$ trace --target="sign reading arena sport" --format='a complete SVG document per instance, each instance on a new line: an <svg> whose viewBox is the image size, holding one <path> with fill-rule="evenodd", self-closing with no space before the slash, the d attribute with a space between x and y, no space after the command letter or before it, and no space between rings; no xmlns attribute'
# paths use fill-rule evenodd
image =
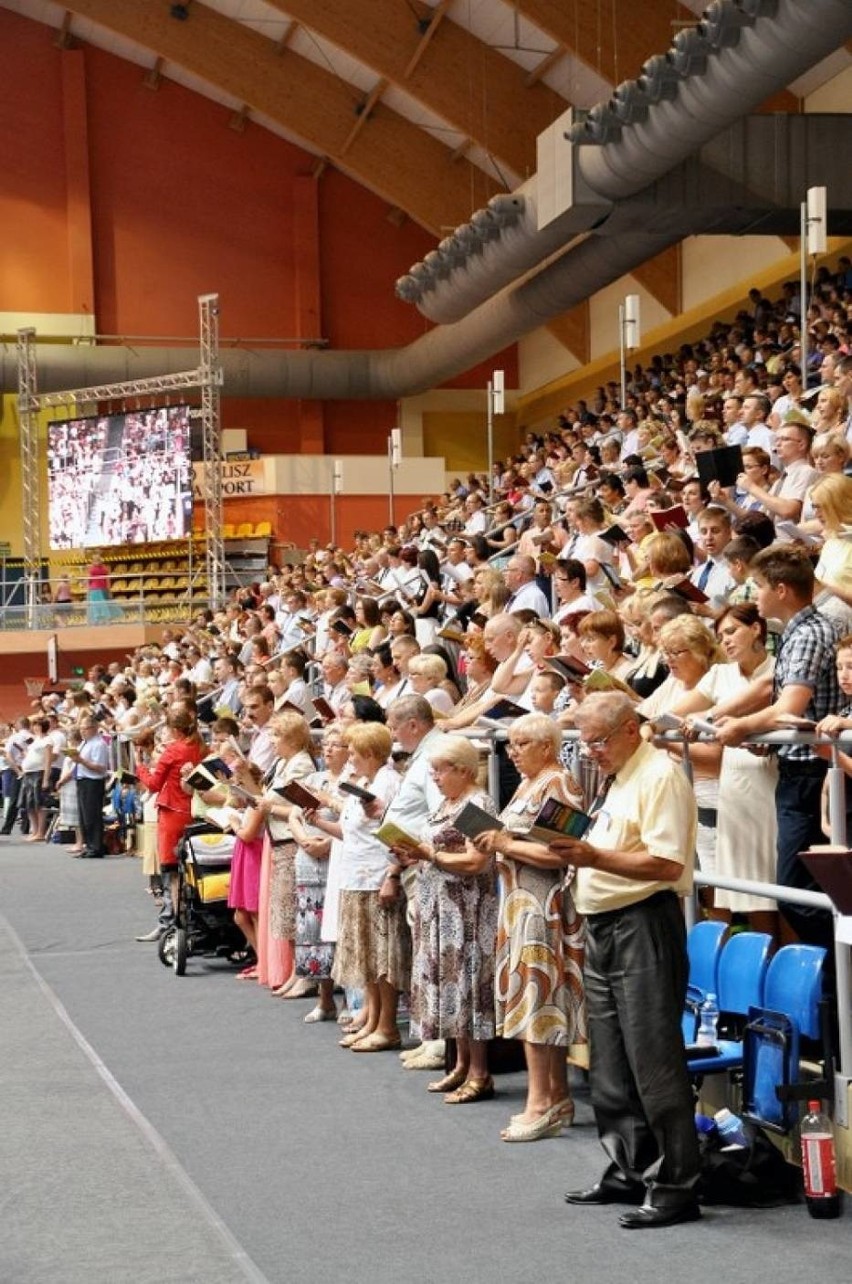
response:
<svg viewBox="0 0 852 1284"><path fill-rule="evenodd" d="M225 460L220 463L222 482L222 493L224 498L247 497L268 494L265 477L263 460L254 460ZM204 465L196 462L193 466L194 477L193 482L194 499L202 500L202 472Z"/></svg>

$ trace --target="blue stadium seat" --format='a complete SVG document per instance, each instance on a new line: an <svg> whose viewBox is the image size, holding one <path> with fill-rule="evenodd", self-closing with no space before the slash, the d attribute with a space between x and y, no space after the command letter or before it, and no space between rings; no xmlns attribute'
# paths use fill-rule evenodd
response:
<svg viewBox="0 0 852 1284"><path fill-rule="evenodd" d="M767 971L763 1005L752 1005L744 1039L743 1117L782 1132L788 1132L799 1116L795 1099L778 1096L777 1089L789 1087L799 1081L800 1035L815 1040L821 1035L820 1006L822 995L822 978L826 952L823 948L805 945L790 945L779 950Z"/></svg>
<svg viewBox="0 0 852 1284"><path fill-rule="evenodd" d="M707 993L717 993L717 973L723 938L727 929L725 923L709 920L703 920L693 925L687 935L687 950L689 961L689 973L687 1003L682 1020L682 1032L686 1045L694 1041L698 1020L698 1010Z"/></svg>
<svg viewBox="0 0 852 1284"><path fill-rule="evenodd" d="M772 940L768 933L740 932L731 937L722 950L718 961L716 994L719 1008L724 1018L747 1017L751 1010L764 1004L765 1000L764 992ZM719 1050L717 1056L688 1059L687 1065L690 1074L701 1075L726 1071L739 1067L743 1061L743 1041L739 1038L719 1038L716 1045Z"/></svg>

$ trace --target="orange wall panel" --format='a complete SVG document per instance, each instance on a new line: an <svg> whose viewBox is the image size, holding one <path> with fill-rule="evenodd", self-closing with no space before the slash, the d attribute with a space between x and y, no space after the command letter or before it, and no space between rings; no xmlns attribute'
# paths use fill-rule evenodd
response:
<svg viewBox="0 0 852 1284"><path fill-rule="evenodd" d="M0 116L3 140L0 167L0 306L4 310L28 309L45 312L71 311L66 218L66 196L62 98L61 53L52 45L48 28L0 10Z"/></svg>

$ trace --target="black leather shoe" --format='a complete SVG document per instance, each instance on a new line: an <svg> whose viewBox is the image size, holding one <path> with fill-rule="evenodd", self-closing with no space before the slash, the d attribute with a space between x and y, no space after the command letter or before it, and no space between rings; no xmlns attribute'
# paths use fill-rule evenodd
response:
<svg viewBox="0 0 852 1284"><path fill-rule="evenodd" d="M636 1229L664 1227L698 1220L701 1216L701 1209L696 1202L691 1201L678 1205L657 1207L645 1204L634 1210L624 1213L619 1219L619 1224L626 1229Z"/></svg>
<svg viewBox="0 0 852 1284"><path fill-rule="evenodd" d="M624 1183L601 1181L586 1189L567 1192L564 1197L567 1203L577 1205L601 1205L618 1203L641 1205L646 1193L644 1186L634 1186Z"/></svg>

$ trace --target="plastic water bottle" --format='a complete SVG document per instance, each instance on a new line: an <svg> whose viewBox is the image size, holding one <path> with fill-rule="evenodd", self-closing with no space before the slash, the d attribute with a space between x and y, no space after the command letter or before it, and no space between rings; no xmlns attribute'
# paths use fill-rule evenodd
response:
<svg viewBox="0 0 852 1284"><path fill-rule="evenodd" d="M712 1046L716 1044L717 1038L719 1015L719 1010L715 994L709 992L700 1007L699 1018L699 1026L696 1038L697 1046Z"/></svg>
<svg viewBox="0 0 852 1284"><path fill-rule="evenodd" d="M840 1199L837 1185L834 1143L831 1121L821 1112L820 1102L813 1100L808 1102L808 1112L801 1124L801 1141L805 1197L810 1216L819 1219L838 1218L840 1211Z"/></svg>
<svg viewBox="0 0 852 1284"><path fill-rule="evenodd" d="M749 1143L744 1131L742 1120L727 1108L721 1108L714 1116L717 1130L724 1149L731 1148L745 1149Z"/></svg>

